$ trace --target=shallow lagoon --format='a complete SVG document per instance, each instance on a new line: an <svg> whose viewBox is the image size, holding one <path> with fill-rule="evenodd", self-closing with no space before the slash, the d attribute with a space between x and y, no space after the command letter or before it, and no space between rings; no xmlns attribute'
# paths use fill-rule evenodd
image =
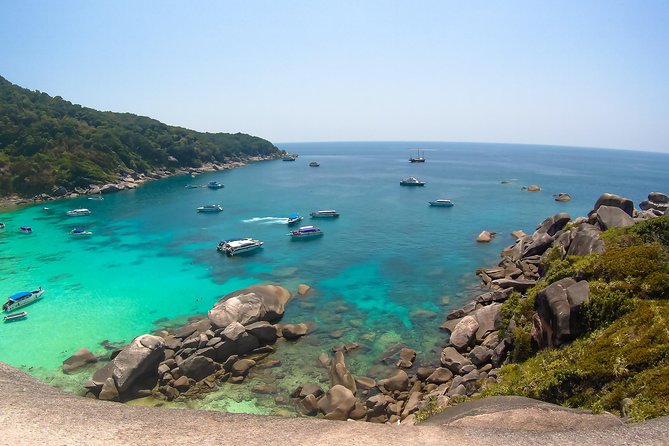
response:
<svg viewBox="0 0 669 446"><path fill-rule="evenodd" d="M283 323L310 321L317 330L295 343L280 343L275 357L281 361L281 367L255 370L244 385L228 385L189 406L241 412L285 413L274 399L306 381L326 382L326 372L316 366L318 354L340 344L357 341L362 347L346 357L354 374L383 375L385 368L379 358L400 342L418 350L418 362L436 362L441 338L438 328L448 311L468 301L478 286L475 269L496 264L500 249L513 242L509 232L519 228L529 233L547 216L564 210L574 217L586 214L602 192L618 193L639 202L651 191L669 192L669 180L666 175L668 155L606 150L484 144L422 143L426 164L408 163L414 143L307 143L279 145L284 149L301 154L296 162L266 161L229 171L201 175L195 179L185 176L150 183L138 189L106 196L102 202L80 198L32 206L0 215L7 228L0 231L0 292L4 295L42 285L46 290L43 300L26 308L30 316L24 321L0 325L0 359L64 388L77 389L88 373L65 377L60 371L61 361L83 346L101 355L108 351L101 343L117 345L129 342L134 336L187 320L190 315L203 314L225 293L259 282L278 283L294 291L301 282L314 286L314 291L289 303ZM219 239L251 235L266 242L264 248L254 255L226 258L215 251ZM309 241L290 241L283 218L295 211L305 216L304 224L317 224L326 235ZM339 219L309 220L308 212L333 208L342 213ZM400 187L399 180L412 174L428 183L424 188ZM476 244L473 240L483 228L499 234L489 245ZM197 214L196 207L215 202L225 207L221 214ZM204 184L213 180L226 184L224 190L186 189L187 184ZM456 205L451 208L428 207L428 200L450 198ZM66 217L65 211L81 207L90 208L91 217ZM73 237L68 233L75 225L94 232L90 237ZM565 204L553 201L552 194L568 191L573 199ZM519 190L529 184L540 184L542 192L530 193ZM16 229L30 224L35 232L27 236ZM257 393L261 384L273 393ZM317 169L307 165L314 160L321 162Z"/></svg>

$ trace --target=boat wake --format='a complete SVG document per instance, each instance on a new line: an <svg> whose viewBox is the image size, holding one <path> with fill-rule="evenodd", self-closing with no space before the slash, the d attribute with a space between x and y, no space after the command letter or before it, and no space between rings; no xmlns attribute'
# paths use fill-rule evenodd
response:
<svg viewBox="0 0 669 446"><path fill-rule="evenodd" d="M242 220L245 223L250 223L271 224L280 224L284 225L288 223L288 218L280 217L255 217L250 219Z"/></svg>

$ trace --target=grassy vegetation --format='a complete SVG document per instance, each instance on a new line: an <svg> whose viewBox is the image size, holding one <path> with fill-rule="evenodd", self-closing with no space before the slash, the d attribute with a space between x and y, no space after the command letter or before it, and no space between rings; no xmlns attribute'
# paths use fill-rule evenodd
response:
<svg viewBox="0 0 669 446"><path fill-rule="evenodd" d="M0 77L0 190L2 194L17 193L25 195L49 191L54 184L71 188L107 182L115 178L119 170L131 169L142 173L161 167L197 167L206 162L220 162L230 159L279 153L279 149L266 140L244 134L202 133L178 127L168 126L156 120L127 113L102 112L74 104L48 94L21 88Z"/></svg>
<svg viewBox="0 0 669 446"><path fill-rule="evenodd" d="M546 277L523 297L516 293L503 305L503 319L515 321L513 363L501 369L502 382L488 387L483 395L522 395L572 407L580 407L619 413L623 399L631 398L629 416L636 421L669 414L669 217L660 217L623 229L608 231L602 236L607 248L604 254L561 259L558 249L548 253L544 266ZM589 280L590 300L583 312L587 334L566 347L535 352L532 348L530 332L537 291L564 277Z"/></svg>

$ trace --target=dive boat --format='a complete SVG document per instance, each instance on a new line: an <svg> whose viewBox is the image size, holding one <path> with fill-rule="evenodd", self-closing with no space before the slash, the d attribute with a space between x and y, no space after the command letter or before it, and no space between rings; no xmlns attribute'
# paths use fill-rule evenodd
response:
<svg viewBox="0 0 669 446"><path fill-rule="evenodd" d="M80 208L82 209L77 209L71 210L66 212L66 215L71 216L87 216L91 214L91 210L84 208Z"/></svg>
<svg viewBox="0 0 669 446"><path fill-rule="evenodd" d="M417 149L417 156L413 157L413 156L409 158L409 162L414 163L423 163L425 162L425 158L421 156L420 151L420 149Z"/></svg>
<svg viewBox="0 0 669 446"><path fill-rule="evenodd" d="M86 230L81 228L73 228L70 232L71 235L81 236L85 236L92 235L92 232Z"/></svg>
<svg viewBox="0 0 669 446"><path fill-rule="evenodd" d="M405 186L424 186L425 182L422 181L412 176L411 176L400 181L400 185Z"/></svg>
<svg viewBox="0 0 669 446"><path fill-rule="evenodd" d="M44 291L43 287L40 287L36 290L25 292L20 292L10 296L7 301L3 304L2 309L6 312L10 312L29 304L35 301L40 298Z"/></svg>
<svg viewBox="0 0 669 446"><path fill-rule="evenodd" d="M215 204L211 204L209 205L205 205L197 208L197 212L206 213L215 213L223 211L223 207L219 205Z"/></svg>
<svg viewBox="0 0 669 446"><path fill-rule="evenodd" d="M4 316L4 322L11 322L19 320L22 320L26 318L28 313L26 311L22 311L22 312L12 314Z"/></svg>
<svg viewBox="0 0 669 446"><path fill-rule="evenodd" d="M231 257L237 254L253 251L263 246L263 242L262 241L250 238L240 238L242 239L237 239L221 241L218 245L217 248L218 251L226 254Z"/></svg>
<svg viewBox="0 0 669 446"><path fill-rule="evenodd" d="M219 189L224 187L224 185L223 184L216 181L212 181L207 184L207 186L208 188L213 189Z"/></svg>
<svg viewBox="0 0 669 446"><path fill-rule="evenodd" d="M27 234L31 234L32 232L32 228L28 226L22 226L18 229L23 233Z"/></svg>
<svg viewBox="0 0 669 446"><path fill-rule="evenodd" d="M310 215L313 218L334 218L339 217L339 213L335 210L318 210L320 211L311 212Z"/></svg>
<svg viewBox="0 0 669 446"><path fill-rule="evenodd" d="M294 239L311 238L321 236L324 234L318 227L312 226L305 226L293 231L288 234Z"/></svg>
<svg viewBox="0 0 669 446"><path fill-rule="evenodd" d="M303 220L303 217L297 214L291 214L288 218L287 222L288 226L292 226L299 222Z"/></svg>
<svg viewBox="0 0 669 446"><path fill-rule="evenodd" d="M318 167L321 165L318 162L314 161L313 161L309 163L309 166L312 167Z"/></svg>
<svg viewBox="0 0 669 446"><path fill-rule="evenodd" d="M438 200L429 201L429 205L431 206L442 207L452 207L454 204L451 200L447 199L436 199Z"/></svg>

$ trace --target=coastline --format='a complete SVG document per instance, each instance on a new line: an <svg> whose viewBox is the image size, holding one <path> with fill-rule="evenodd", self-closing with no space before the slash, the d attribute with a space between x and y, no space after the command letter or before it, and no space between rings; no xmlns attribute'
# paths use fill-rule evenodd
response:
<svg viewBox="0 0 669 446"><path fill-rule="evenodd" d="M147 173L138 173L130 170L119 172L116 181L110 183L91 185L87 189L80 188L70 191L55 185L51 194L42 193L29 198L16 195L0 196L0 212L14 210L18 207L69 198L75 198L81 196L113 193L125 190L135 189L145 183L182 175L191 175L228 170L242 167L250 163L280 159L284 154L279 153L271 156L256 156L238 160L219 163L204 163L201 167L173 168L164 167Z"/></svg>

